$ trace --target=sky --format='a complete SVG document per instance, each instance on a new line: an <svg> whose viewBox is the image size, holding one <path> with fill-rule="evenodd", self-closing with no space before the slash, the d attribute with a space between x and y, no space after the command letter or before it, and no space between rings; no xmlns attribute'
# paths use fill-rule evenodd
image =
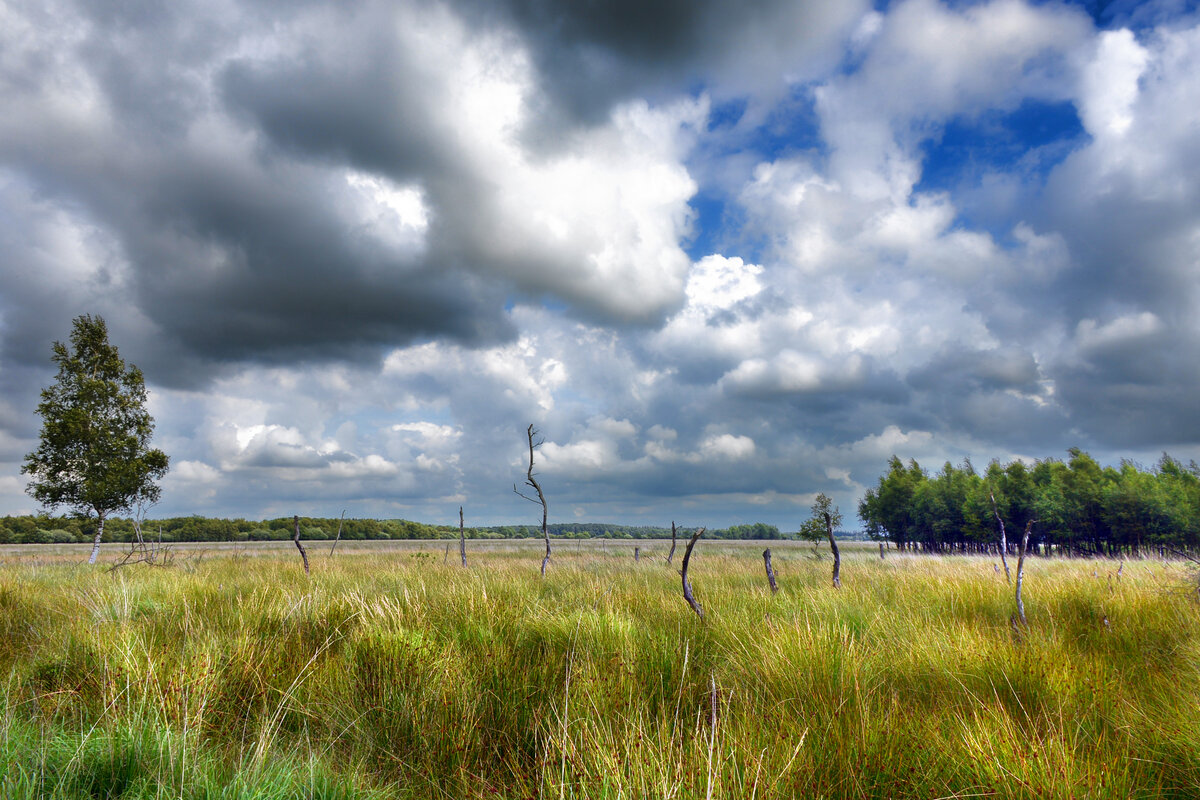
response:
<svg viewBox="0 0 1200 800"><path fill-rule="evenodd" d="M694 0L410 0L278 3L273 0L0 0L0 514L37 511L19 466L38 441L37 393L54 379L49 349L82 313L103 315L122 356L145 372L158 445L172 460L154 516L352 516L455 522L461 504L468 524L538 523L540 512L512 492L526 471L528 424L541 431L536 467L554 520L719 527L758 520L796 531L818 491L832 496L854 528L856 503L896 455L936 471L945 462L1056 458L1079 446L1103 462L1200 459L1200 21L1195 2L1134 2Z"/></svg>

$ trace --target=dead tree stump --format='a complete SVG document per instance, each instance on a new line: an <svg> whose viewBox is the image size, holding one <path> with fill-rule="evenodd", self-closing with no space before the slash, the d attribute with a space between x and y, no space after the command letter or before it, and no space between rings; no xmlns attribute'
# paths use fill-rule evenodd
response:
<svg viewBox="0 0 1200 800"><path fill-rule="evenodd" d="M841 588L840 579L840 553L833 534L833 528L831 516L829 512L824 512L823 514L826 525L826 529L834 560L833 568L832 581L835 588Z"/></svg>
<svg viewBox="0 0 1200 800"><path fill-rule="evenodd" d="M683 596L689 605L702 621L704 620L704 613L703 609L694 598L688 574L688 570L690 559L695 544L705 531L705 528L699 528L692 535L686 547L681 570Z"/></svg>
<svg viewBox="0 0 1200 800"><path fill-rule="evenodd" d="M775 573L772 564L772 555L769 547L762 552L767 577L772 593L776 593L778 590Z"/></svg>
<svg viewBox="0 0 1200 800"><path fill-rule="evenodd" d="M467 563L465 549L465 534L463 508L464 507L460 506L460 554L462 567L467 568Z"/></svg>
<svg viewBox="0 0 1200 800"><path fill-rule="evenodd" d="M300 527L298 515L294 515L294 535L293 540L301 555L306 576L310 575L310 571L309 562L306 551L300 540Z"/></svg>

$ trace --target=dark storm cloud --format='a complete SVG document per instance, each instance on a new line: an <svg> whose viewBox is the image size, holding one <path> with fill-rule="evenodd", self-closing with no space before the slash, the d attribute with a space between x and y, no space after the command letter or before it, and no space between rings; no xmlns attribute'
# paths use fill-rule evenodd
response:
<svg viewBox="0 0 1200 800"><path fill-rule="evenodd" d="M217 73L224 76L225 92L211 84L211 73L241 33L251 33L259 15L247 10L250 31L239 31L236 18L222 26L186 8L82 6L76 35L28 40L4 78L12 114L0 135L0 157L13 180L32 187L31 195L68 212L51 238L69 235L69 228L94 227L108 240L105 256L118 263L92 265L93 292L73 299L59 293L44 267L18 247L8 250L6 272L35 276L31 282L7 286L11 309L4 329L8 357L45 357L24 352L22 343L47 339L48 324L59 339L69 316L97 307L115 317L128 315L130 300L161 334L140 348L167 385L205 379L207 362L376 357L381 348L444 335L470 344L504 339L514 334L503 314L504 286L413 248L413 253L390 251L365 237L346 208L348 190L335 168L383 166L401 176L418 164L428 175L449 169L422 137L397 94L416 84L405 65L370 54L363 60L380 76L394 71L401 76L390 83L336 83L360 75L327 74L315 67L282 83L255 84L239 61ZM253 129L231 130L223 124L220 104L232 101L238 119L254 90L265 91L271 100L261 120L265 146L278 134L282 150L264 146L249 155L236 138L255 135ZM324 165L312 167L287 155L290 146L328 147ZM8 217L2 238L24 241L30 219ZM289 103L306 96L306 107L312 113L289 117ZM43 14L34 6L25 11L35 27ZM120 286L104 279L106 272L121 272ZM393 126L383 109L399 108Z"/></svg>
<svg viewBox="0 0 1200 800"><path fill-rule="evenodd" d="M870 5L862 2L826 3L785 0L750 0L740 3L665 0L565 3L554 0L502 0L499 4L482 0L459 0L458 5L476 14L512 20L530 46L547 93L547 117L541 121L550 125L560 116L583 123L600 121L613 103L635 94L645 96L647 92L693 90L700 84L742 90L757 81L780 86L780 73L811 66L812 61L839 56L842 39Z"/></svg>
<svg viewBox="0 0 1200 800"><path fill-rule="evenodd" d="M587 318L659 322L664 310L597 298L569 278L584 254L522 247L501 255L493 244L508 234L490 180L465 148L462 121L445 114L441 65L406 47L396 30L409 24L389 3L355 3L327 9L313 4L235 3L217 12L191 5L63 3L52 9L33 4L15 9L31 33L8 59L3 79L11 116L0 137L0 157L10 171L113 238L112 256L128 261L122 285L110 287L112 313L129 301L160 330L146 354L166 384L204 379L207 363L375 357L383 348L443 337L479 345L515 335L503 315L504 297L513 294L562 296ZM555 4L535 0L496 6L466 1L455 4L468 30L502 29L531 54L539 95L525 124L533 128L601 122L613 104L655 85L677 91L693 83L701 65L768 51L787 65L824 46L818 40L851 24L858 11L762 0L738 9L721 3ZM337 212L339 171L359 170L420 186L429 216L425 247L400 259L364 241L353 220ZM54 316L57 329L89 303L105 305L103 291ZM11 354L23 338L47 333L10 324L5 337ZM772 44L748 55L737 52L751 35ZM436 14L434 5L416 4L405 11Z"/></svg>

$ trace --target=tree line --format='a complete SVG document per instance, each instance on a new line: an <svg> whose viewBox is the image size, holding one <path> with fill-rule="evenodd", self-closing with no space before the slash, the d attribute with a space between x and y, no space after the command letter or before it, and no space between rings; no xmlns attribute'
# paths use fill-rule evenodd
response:
<svg viewBox="0 0 1200 800"><path fill-rule="evenodd" d="M1126 459L1117 467L1103 466L1080 448L1072 448L1066 461L1050 458L1028 464L1018 459L1006 464L994 459L981 474L968 460L956 467L948 462L932 477L914 459L905 463L894 455L876 487L867 490L857 509L870 538L889 541L902 551L916 549L932 552L991 552L997 545L1001 521L1011 530L1021 531L1033 520L1030 544L1033 553L1057 553L1084 556L1111 556L1173 551L1192 553L1200 549L1200 469L1194 461L1186 465L1166 454L1149 470Z"/></svg>
<svg viewBox="0 0 1200 800"><path fill-rule="evenodd" d="M292 516L260 521L187 516L142 521L142 538L170 543L189 542L283 541L293 539L294 525ZM458 539L459 526L435 525L402 519L376 519L300 517L301 540L332 540L340 534L340 540L399 540ZM0 544L79 543L92 541L97 523L96 519L70 515L56 516L43 514L0 517ZM671 539L671 529L662 527L618 525L607 523L552 523L547 526L551 535L561 539ZM540 536L540 528L523 525L465 527L464 534L466 539L516 539ZM708 533L716 539L773 539L792 538L771 524L752 523ZM136 540L133 520L129 518L111 518L105 522L105 537L111 541L126 543Z"/></svg>

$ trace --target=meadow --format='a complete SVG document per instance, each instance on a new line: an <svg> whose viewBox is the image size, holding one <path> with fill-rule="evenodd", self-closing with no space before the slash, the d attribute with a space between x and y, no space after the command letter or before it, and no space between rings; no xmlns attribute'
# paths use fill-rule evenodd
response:
<svg viewBox="0 0 1200 800"><path fill-rule="evenodd" d="M177 547L170 566L86 567L71 546L0 547L0 796L7 798L515 798L1194 797L1200 792L1200 611L1194 575L1179 563L1094 561L1031 559L1026 566L1027 629L1012 625L1013 594L991 558L889 555L843 546L842 589L832 589L827 547L771 542L780 592L769 592L759 544L700 541L691 565L691 582L707 616L704 623L686 606L664 542L560 542L544 580L538 576L540 542L469 542L467 570L443 542L341 544L336 555L311 546L312 577L306 578L291 542L225 549ZM108 546L101 561L114 562L118 547Z"/></svg>

